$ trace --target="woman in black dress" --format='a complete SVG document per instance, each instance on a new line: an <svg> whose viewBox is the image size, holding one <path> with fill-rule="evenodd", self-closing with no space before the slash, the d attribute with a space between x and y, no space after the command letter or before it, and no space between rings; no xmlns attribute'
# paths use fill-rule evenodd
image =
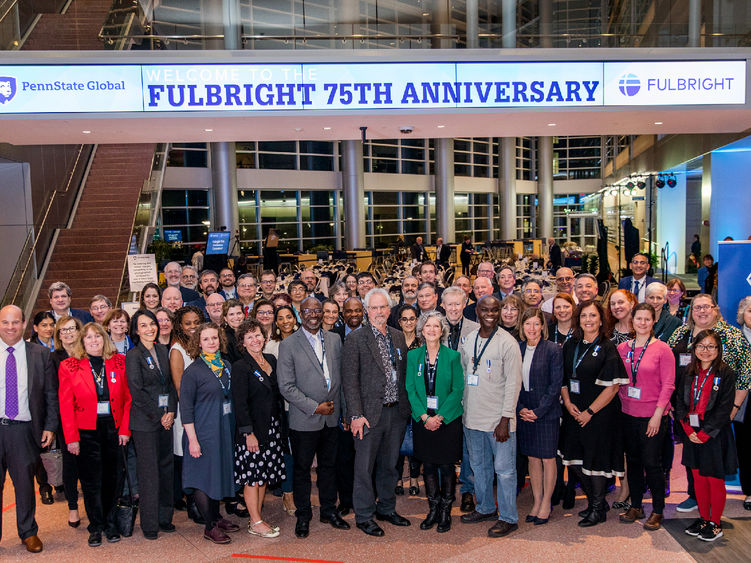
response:
<svg viewBox="0 0 751 563"><path fill-rule="evenodd" d="M547 523L550 515L551 501L557 478L556 458L561 414L560 394L563 371L561 347L546 339L547 329L542 311L533 307L523 313L520 321L521 351L523 359L523 370L522 385L517 406L518 419L517 430L518 447L521 454L528 457L530 480L535 503L525 521L539 525Z"/></svg>
<svg viewBox="0 0 751 563"><path fill-rule="evenodd" d="M219 500L226 497L234 497L236 489L234 478L234 435L235 425L229 366L222 360L222 353L227 351L223 332L215 323L203 323L191 337L188 352L193 361L184 371L180 384L180 398L179 407L184 428L183 441L183 451L188 453L183 460L182 486L188 494L193 494L196 504L205 522L204 538L215 543L226 544L232 541L226 533L238 531L239 526L221 517L219 511Z"/></svg>
<svg viewBox="0 0 751 563"><path fill-rule="evenodd" d="M429 513L419 527L425 531L438 523L437 532L447 532L451 526L451 507L453 502L456 482L455 465L461 457L463 434L461 418L463 411L462 402L464 386L464 376L459 353L440 344L448 335L448 324L443 315L434 311L422 315L418 323L417 333L425 345L407 353L406 388L412 411L414 439L414 456L423 462L425 487L429 505Z"/></svg>
<svg viewBox="0 0 751 563"><path fill-rule="evenodd" d="M236 331L245 318L242 302L236 299L229 299L222 304L222 314L223 328L227 342L227 362L231 365L240 359L241 355L242 345L238 340L236 335Z"/></svg>
<svg viewBox="0 0 751 563"><path fill-rule="evenodd" d="M578 328L575 335L563 346L564 378L561 392L565 409L563 416L559 450L564 463L575 470L588 500L588 508L578 514L583 518L578 524L582 527L594 526L606 520L607 505L605 499L608 478L624 475L624 456L619 438L620 402L617 396L620 385L629 382L615 345L605 336L603 308L595 301L582 301L578 307L574 318Z"/></svg>
<svg viewBox="0 0 751 563"><path fill-rule="evenodd" d="M268 338L257 321L249 319L240 324L237 334L243 350L241 359L233 364L231 374L233 383L232 392L235 403L238 435L235 447L235 482L242 487L246 505L250 513L248 533L270 539L279 536L279 528L264 521L261 514L265 492L268 485L279 483L285 478L285 466L282 445L286 443L281 422L284 405L276 379L276 360L273 355L262 353Z"/></svg>
<svg viewBox="0 0 751 563"><path fill-rule="evenodd" d="M421 345L416 333L418 316L417 311L414 307L408 304L402 304L397 311L397 319L400 327L404 334L407 345L407 351L416 349ZM410 496L415 496L419 494L419 485L418 481L420 473L421 464L420 459L411 454L408 461L409 469L409 486L408 491ZM399 455L396 466L399 477L395 490L397 495L404 495L404 478L403 478L405 455ZM407 432L410 432L411 420L407 421Z"/></svg>

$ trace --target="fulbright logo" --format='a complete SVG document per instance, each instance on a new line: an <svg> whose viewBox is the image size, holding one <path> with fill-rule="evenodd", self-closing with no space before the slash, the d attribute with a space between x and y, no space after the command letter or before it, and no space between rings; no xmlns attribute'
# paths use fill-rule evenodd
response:
<svg viewBox="0 0 751 563"><path fill-rule="evenodd" d="M0 76L0 104L4 104L12 100L16 93L16 80L14 77L4 76Z"/></svg>
<svg viewBox="0 0 751 563"><path fill-rule="evenodd" d="M623 75L620 79L619 84L619 89L622 94L626 96L631 97L635 96L640 90L641 86L640 79L635 75L631 73Z"/></svg>

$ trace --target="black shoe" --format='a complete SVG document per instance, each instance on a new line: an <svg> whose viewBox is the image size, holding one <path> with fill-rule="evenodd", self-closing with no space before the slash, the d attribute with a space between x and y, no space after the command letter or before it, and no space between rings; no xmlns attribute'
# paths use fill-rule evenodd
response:
<svg viewBox="0 0 751 563"><path fill-rule="evenodd" d="M342 529L340 530L350 529L350 524L342 519L338 513L334 512L334 513L327 517L323 516L319 519L323 523L327 523L331 525L336 529Z"/></svg>
<svg viewBox="0 0 751 563"><path fill-rule="evenodd" d="M176 531L176 527L171 523L166 523L164 524L159 524L159 530L160 530L167 533L171 533Z"/></svg>
<svg viewBox="0 0 751 563"><path fill-rule="evenodd" d="M723 533L721 525L716 524L712 521L708 521L699 534L697 538L703 541L711 542L716 540L723 536Z"/></svg>
<svg viewBox="0 0 751 563"><path fill-rule="evenodd" d="M377 520L382 521L387 521L393 525L398 526L406 527L411 525L411 522L407 519L394 512L388 515L377 513L375 515Z"/></svg>
<svg viewBox="0 0 751 563"><path fill-rule="evenodd" d="M601 511L593 510L589 515L578 522L578 527L591 527L606 521L606 511Z"/></svg>
<svg viewBox="0 0 751 563"><path fill-rule="evenodd" d="M700 518L696 519L692 524L685 528L684 532L689 535L695 537L699 536L704 527L707 525L707 521L700 517Z"/></svg>
<svg viewBox="0 0 751 563"><path fill-rule="evenodd" d="M195 523L199 525L205 525L205 521L202 516L195 503L194 499L192 497L188 499L187 505L187 509L188 517Z"/></svg>
<svg viewBox="0 0 751 563"><path fill-rule="evenodd" d="M145 539L150 540L157 540L158 538L158 533L156 532L143 532L143 535Z"/></svg>
<svg viewBox="0 0 751 563"><path fill-rule="evenodd" d="M466 513L472 512L475 508L475 504L472 493L463 493L461 499L461 503L460 508L461 512Z"/></svg>
<svg viewBox="0 0 751 563"><path fill-rule="evenodd" d="M94 547L101 546L102 542L102 537L101 532L91 532L88 539L88 544L90 547Z"/></svg>
<svg viewBox="0 0 751 563"><path fill-rule="evenodd" d="M113 529L110 529L105 531L105 535L108 543L116 543L120 541L121 540L121 536L119 532Z"/></svg>
<svg viewBox="0 0 751 563"><path fill-rule="evenodd" d="M69 521L68 520L68 525L73 528L77 528L80 526L81 522L80 518L79 520L73 522Z"/></svg>
<svg viewBox="0 0 751 563"><path fill-rule="evenodd" d="M229 515L234 515L240 518L249 518L249 512L246 508L242 508L238 503L230 502L225 504L225 512Z"/></svg>
<svg viewBox="0 0 751 563"><path fill-rule="evenodd" d="M295 529L295 533L296 537L300 538L304 538L308 537L309 533L309 520L305 519L298 518L296 524Z"/></svg>
<svg viewBox="0 0 751 563"><path fill-rule="evenodd" d="M49 505L54 504L54 499L52 493L52 488L48 484L45 488L40 487L40 492L41 500L42 504Z"/></svg>
<svg viewBox="0 0 751 563"><path fill-rule="evenodd" d="M591 505L592 504L588 505L586 509L583 510L578 512L578 516L581 518L587 518L591 513L593 509Z"/></svg>
<svg viewBox="0 0 751 563"><path fill-rule="evenodd" d="M496 512L485 514L473 510L473 511L467 514L462 515L460 519L462 523L476 523L486 521L492 521L497 519L497 514Z"/></svg>
<svg viewBox="0 0 751 563"><path fill-rule="evenodd" d="M341 516L345 516L347 515L351 512L352 508L351 506L343 505L340 504L338 508L337 509L338 514Z"/></svg>
<svg viewBox="0 0 751 563"><path fill-rule="evenodd" d="M743 508L746 510L751 511L751 500L750 500L747 498L743 503Z"/></svg>
<svg viewBox="0 0 751 563"><path fill-rule="evenodd" d="M528 523L533 523L537 518L536 516L528 515L525 518L525 522Z"/></svg>
<svg viewBox="0 0 751 563"><path fill-rule="evenodd" d="M397 496L401 496L404 495L404 489L403 485L397 485L395 488L395 493Z"/></svg>
<svg viewBox="0 0 751 563"><path fill-rule="evenodd" d="M178 511L183 511L187 510L187 506L186 502L182 499L180 499L174 503L174 509Z"/></svg>
<svg viewBox="0 0 751 563"><path fill-rule="evenodd" d="M440 506L440 510L439 521L436 529L438 533L444 533L449 531L451 527L451 512L453 500L446 499L442 499Z"/></svg>
<svg viewBox="0 0 751 563"><path fill-rule="evenodd" d="M439 501L435 499L433 500L429 500L429 511L425 519L421 522L419 526L421 530L428 530L432 528L440 519L440 514Z"/></svg>
<svg viewBox="0 0 751 563"><path fill-rule="evenodd" d="M488 531L488 536L492 538L497 538L505 536L514 531L518 530L518 524L514 524L503 521L499 519Z"/></svg>
<svg viewBox="0 0 751 563"><path fill-rule="evenodd" d="M368 535L376 537L380 537L384 536L384 530L373 520L371 519L364 522L355 524L361 530Z"/></svg>

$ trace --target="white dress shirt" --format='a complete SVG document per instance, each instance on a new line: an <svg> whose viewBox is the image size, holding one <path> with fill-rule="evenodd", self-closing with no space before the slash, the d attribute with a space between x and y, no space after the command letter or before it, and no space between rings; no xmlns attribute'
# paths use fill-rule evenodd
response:
<svg viewBox="0 0 751 563"><path fill-rule="evenodd" d="M13 345L14 350L13 354L16 360L17 376L17 389L19 402L19 411L15 419L21 421L31 421L31 415L29 406L28 379L28 374L25 341L22 339ZM5 412L6 394L6 363L9 355L8 350L8 346L4 341L0 340L0 418L8 418Z"/></svg>

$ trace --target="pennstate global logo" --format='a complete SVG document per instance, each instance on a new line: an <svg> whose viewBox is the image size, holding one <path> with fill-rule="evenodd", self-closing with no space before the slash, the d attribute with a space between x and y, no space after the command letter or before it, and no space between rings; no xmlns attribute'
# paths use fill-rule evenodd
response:
<svg viewBox="0 0 751 563"><path fill-rule="evenodd" d="M4 76L0 76L0 104L4 104L12 100L16 93L16 80L14 77Z"/></svg>
<svg viewBox="0 0 751 563"><path fill-rule="evenodd" d="M622 94L629 97L635 96L640 90L641 86L640 79L636 75L629 73L622 76L619 81L619 89Z"/></svg>

